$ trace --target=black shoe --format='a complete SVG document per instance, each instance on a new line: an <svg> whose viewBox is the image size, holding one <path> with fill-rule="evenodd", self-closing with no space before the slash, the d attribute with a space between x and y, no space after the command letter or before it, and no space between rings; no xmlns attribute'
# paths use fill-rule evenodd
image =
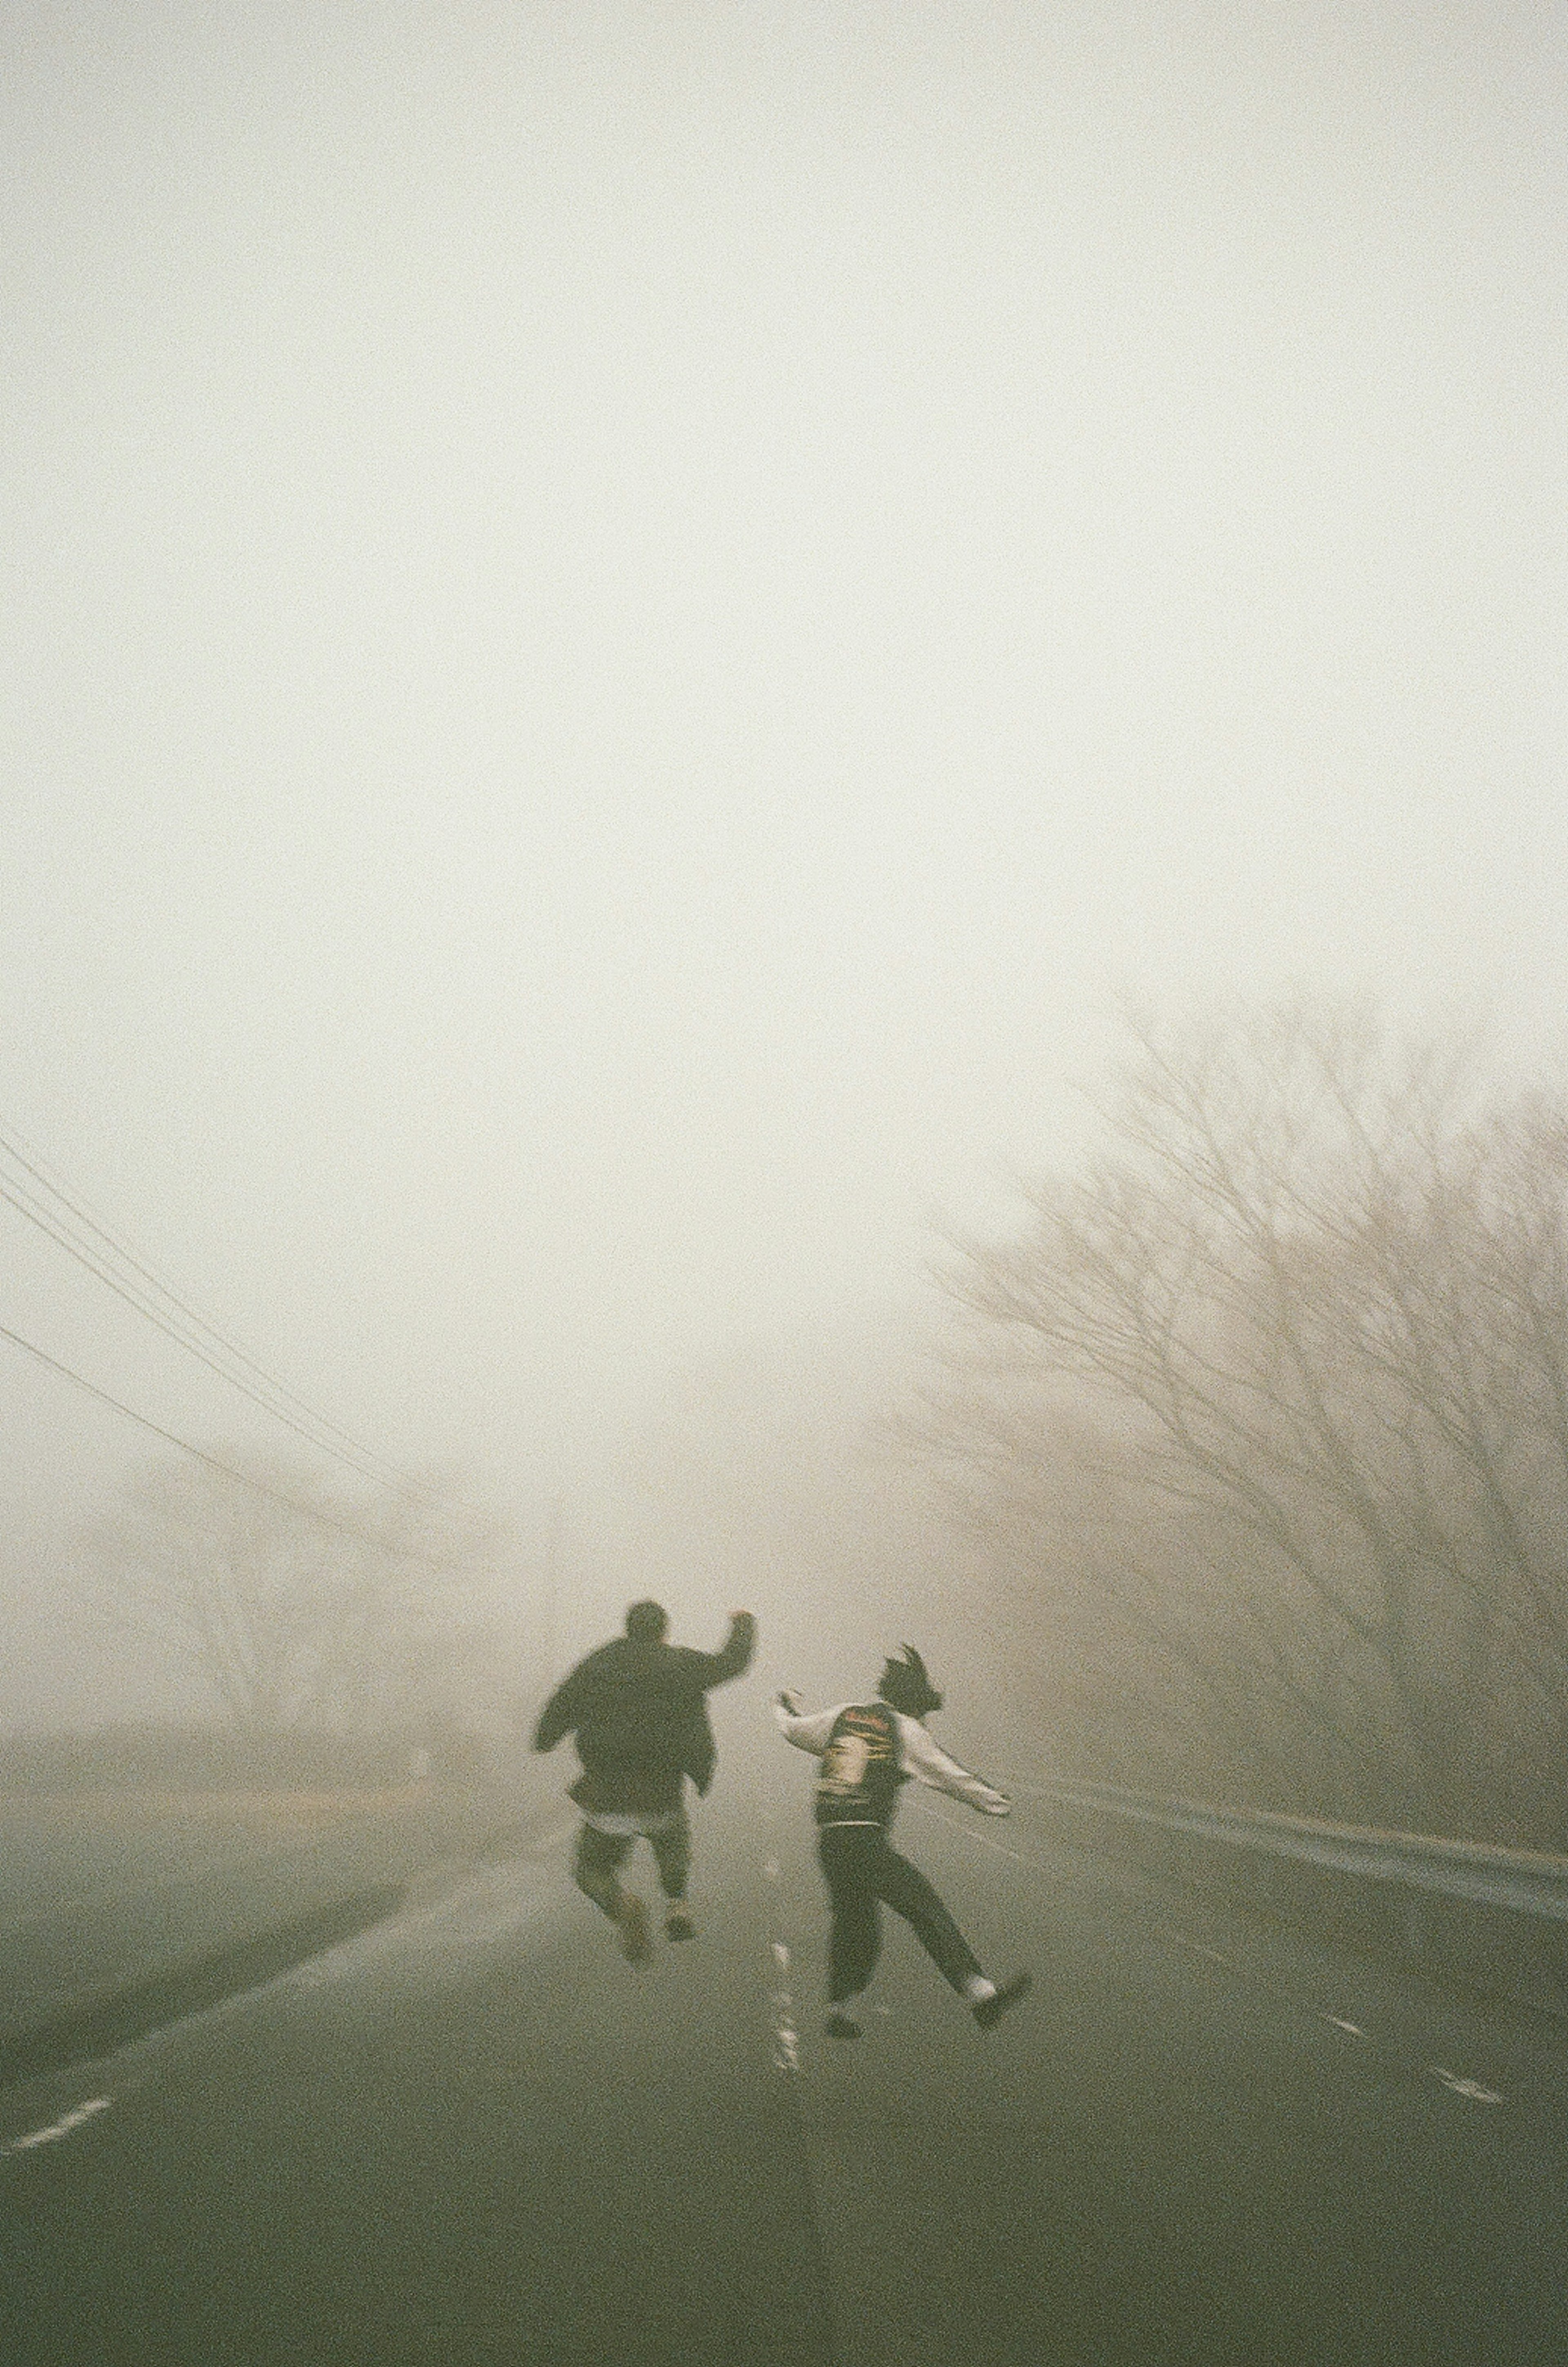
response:
<svg viewBox="0 0 1568 2367"><path fill-rule="evenodd" d="M696 1926L685 1905L671 1905L666 1914L664 1923L665 1935L668 1941L674 1942L691 1941L695 1935Z"/></svg>
<svg viewBox="0 0 1568 2367"><path fill-rule="evenodd" d="M1013 1976L1011 1979L998 1987L992 1996L975 2004L971 2009L976 2022L982 2030L990 2030L1008 2009L1032 1988L1032 1975L1025 1969Z"/></svg>
<svg viewBox="0 0 1568 2367"><path fill-rule="evenodd" d="M862 2034L862 2026L848 2014L835 2008L826 2017L825 2029L828 2035L836 2039L847 2040L859 2038Z"/></svg>

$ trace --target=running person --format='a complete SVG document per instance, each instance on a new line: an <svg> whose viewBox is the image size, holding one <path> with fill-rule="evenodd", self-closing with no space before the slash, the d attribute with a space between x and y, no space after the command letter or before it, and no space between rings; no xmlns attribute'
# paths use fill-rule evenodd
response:
<svg viewBox="0 0 1568 2367"><path fill-rule="evenodd" d="M646 1908L640 1897L623 1888L619 1876L639 1837L649 1839L667 1905L663 1930L671 1942L689 1941L696 1931L685 1902L692 1851L683 1785L689 1776L700 1795L707 1793L717 1754L704 1697L708 1690L743 1673L755 1648L756 1622L749 1612L732 1614L727 1643L715 1654L667 1644L668 1614L657 1603L642 1602L627 1610L625 1634L587 1656L557 1688L537 1720L533 1750L546 1753L573 1732L583 1772L568 1792L583 1812L573 1868L578 1887L619 1928L623 1951L630 1962L645 1962L650 1952Z"/></svg>
<svg viewBox="0 0 1568 2367"><path fill-rule="evenodd" d="M901 1660L887 1659L874 1701L844 1704L811 1716L802 1715L790 1693L778 1694L774 1714L787 1740L823 1761L814 1792L819 1859L829 1889L831 1909L828 2033L838 2039L859 2037L862 2027L846 2010L868 1986L881 1950L881 1903L905 1917L950 1986L965 2000L978 2026L988 2030L1032 1983L1025 1970L999 1987L990 1980L929 1880L889 1844L888 1831L900 1785L911 1777L994 1817L1010 1813L1008 1798L947 1756L926 1733L922 1720L942 1705L918 1652L906 1644Z"/></svg>

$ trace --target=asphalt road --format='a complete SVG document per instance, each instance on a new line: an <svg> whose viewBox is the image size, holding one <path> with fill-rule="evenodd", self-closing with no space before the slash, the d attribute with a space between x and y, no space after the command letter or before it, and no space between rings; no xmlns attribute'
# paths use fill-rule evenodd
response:
<svg viewBox="0 0 1568 2367"><path fill-rule="evenodd" d="M992 2034L979 2034L899 1926L892 1931L863 2041L838 2046L820 2034L821 1897L795 1771L768 1798L744 1802L726 1781L699 1824L699 1940L634 1971L567 1879L568 1821L531 1856L452 1878L392 1920L266 1985L99 2061L0 2093L1 2358L7 2367L396 2367L504 2361L532 2367L1023 2365L1122 2367L1568 2361L1568 2033L1382 1974L1154 1890L1057 1844L1027 1803L1006 1823L910 1799L899 1838L938 1882L994 1971L1030 1962L1037 1988Z"/></svg>

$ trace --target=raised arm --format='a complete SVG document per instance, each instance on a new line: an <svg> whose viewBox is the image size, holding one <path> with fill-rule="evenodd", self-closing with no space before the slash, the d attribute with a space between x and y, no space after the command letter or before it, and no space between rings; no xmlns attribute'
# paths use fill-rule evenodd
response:
<svg viewBox="0 0 1568 2367"><path fill-rule="evenodd" d="M744 1611L732 1614L726 1644L715 1654L699 1656L703 1661L705 1689L728 1682L743 1673L750 1664L755 1648L757 1624L753 1614Z"/></svg>

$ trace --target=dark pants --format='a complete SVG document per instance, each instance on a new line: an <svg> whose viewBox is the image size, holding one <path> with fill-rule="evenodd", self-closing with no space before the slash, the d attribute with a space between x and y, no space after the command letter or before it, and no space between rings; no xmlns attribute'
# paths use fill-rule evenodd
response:
<svg viewBox="0 0 1568 2367"><path fill-rule="evenodd" d="M618 1875L640 1836L605 1833L584 1822L579 1834L573 1875L580 1889L613 1919L620 1897ZM669 1900L683 1898L690 1864L690 1828L683 1811L646 1836L653 1852L662 1889Z"/></svg>
<svg viewBox="0 0 1568 2367"><path fill-rule="evenodd" d="M869 1983L881 1949L880 1905L886 1903L908 1921L944 1977L958 1991L981 1967L930 1881L889 1845L885 1829L876 1826L843 1825L822 1827L818 1836L818 1854L830 1896L832 1920L829 1947L829 2001L836 2006L858 1995Z"/></svg>

